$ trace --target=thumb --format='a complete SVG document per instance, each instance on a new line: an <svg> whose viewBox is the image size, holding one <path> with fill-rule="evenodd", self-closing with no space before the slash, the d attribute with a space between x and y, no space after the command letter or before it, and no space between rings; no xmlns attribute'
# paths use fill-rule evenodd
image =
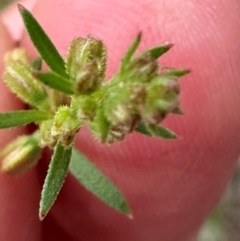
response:
<svg viewBox="0 0 240 241"><path fill-rule="evenodd" d="M143 32L142 50L168 40L176 45L163 59L161 63L175 67L190 68L193 72L182 81L182 107L186 114L182 117L169 116L164 123L184 138L177 142L166 142L133 134L122 142L107 146L101 145L92 139L87 131L82 130L77 138L78 147L117 183L128 199L135 215L131 223L99 203L90 195L86 198L86 193L78 185L66 181L66 192L61 192L58 201L50 214L60 227L77 240L133 240L140 241L147 240L158 241L185 240L192 232L196 231L219 198L229 179L236 164L240 145L240 111L239 83L240 44L235 40L240 38L240 1L222 0L209 4L208 0L197 1L193 0L154 0L121 0L87 0L52 1L40 0L35 10L36 16L61 53L65 55L69 43L73 37L84 36L90 34L103 40L108 47L108 76L112 75L116 72L124 52L139 31ZM25 36L23 44L33 50Z"/></svg>
<svg viewBox="0 0 240 241"><path fill-rule="evenodd" d="M37 218L38 212L37 207L39 186L37 178L36 170L32 170L24 175L16 177L12 177L2 173L0 173L0 221L1 225L0 230L0 240L5 240L12 241L17 240L21 241L30 240L40 240L40 225ZM0 87L1 92L0 97L0 112L5 112L22 108L22 104L17 99L8 89L1 78ZM3 67L3 56L5 52L10 50L14 45L14 43L0 20L0 72L2 75ZM17 136L23 134L24 129L14 129L10 130L1 130L0 135L0 149L2 148Z"/></svg>

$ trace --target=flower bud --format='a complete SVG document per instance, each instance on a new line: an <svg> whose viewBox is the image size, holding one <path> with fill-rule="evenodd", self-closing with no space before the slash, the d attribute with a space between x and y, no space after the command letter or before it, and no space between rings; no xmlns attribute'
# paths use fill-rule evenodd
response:
<svg viewBox="0 0 240 241"><path fill-rule="evenodd" d="M32 136L22 136L18 138L9 144L0 152L1 164L1 168L3 172L10 174L18 174L27 170L36 164L39 159L40 159L41 155L41 149L38 142L38 139L34 135Z"/></svg>
<svg viewBox="0 0 240 241"><path fill-rule="evenodd" d="M90 36L86 37L88 38L77 38L73 40L70 46L66 62L66 69L73 82L77 81L77 76L83 71L89 71L91 75L93 66L89 69L85 67L89 62L95 61L96 65L96 72L97 72L100 79L103 80L104 76L105 76L106 64L106 48L101 40L96 39Z"/></svg>
<svg viewBox="0 0 240 241"><path fill-rule="evenodd" d="M93 96L89 96L85 95L87 96L80 96L73 98L72 97L71 108L77 110L77 117L79 120L86 121L91 121L93 120L96 113L97 105L96 101L91 97Z"/></svg>
<svg viewBox="0 0 240 241"><path fill-rule="evenodd" d="M101 81L98 70L97 64L95 60L93 60L82 67L81 71L77 74L76 79L75 86L75 90L76 94L83 94L90 93L97 89L101 83Z"/></svg>
<svg viewBox="0 0 240 241"><path fill-rule="evenodd" d="M147 83L151 81L158 73L158 62L150 55L151 54L147 52L143 54L132 59L128 66L128 67L125 68L124 75L123 75L126 80L124 81L128 81L140 83Z"/></svg>
<svg viewBox="0 0 240 241"><path fill-rule="evenodd" d="M40 125L40 131L39 135L40 141L40 145L42 148L47 146L51 148L53 148L57 143L57 137L52 135L51 132L53 124L53 120L51 119L52 120L47 120L42 122Z"/></svg>
<svg viewBox="0 0 240 241"><path fill-rule="evenodd" d="M130 102L137 106L138 105L143 105L141 104L145 103L146 95L146 90L145 86L141 85L132 85L134 86L130 86Z"/></svg>
<svg viewBox="0 0 240 241"><path fill-rule="evenodd" d="M3 78L5 82L11 90L14 93L21 99L25 102L41 110L45 111L50 109L50 106L48 97L45 89L41 83L33 77L30 66L28 66L24 64L20 61L16 61L5 67L7 68L4 70Z"/></svg>
<svg viewBox="0 0 240 241"><path fill-rule="evenodd" d="M6 66L8 66L12 63L16 61L20 61L21 63L26 65L30 65L30 63L26 50L22 48L17 48L13 50L6 53L5 52L4 58L4 62Z"/></svg>
<svg viewBox="0 0 240 241"><path fill-rule="evenodd" d="M180 110L180 103L179 98L180 88L177 79L172 79L168 77L163 77L159 76L153 80L151 84L147 87L146 92L147 92L146 97L146 101L143 108L143 112L142 115L144 119L151 123L155 123L156 124L162 121L169 113L173 113L178 110Z"/></svg>
<svg viewBox="0 0 240 241"><path fill-rule="evenodd" d="M97 110L94 119L89 124L89 126L94 136L97 140L102 142L103 143L105 142L109 132L110 123L107 118L104 110L103 106L100 106Z"/></svg>
<svg viewBox="0 0 240 241"><path fill-rule="evenodd" d="M130 105L125 104L120 104L114 108L108 118L109 124L110 122L109 132L106 138L105 142L110 143L114 142L115 141L119 141L123 139L126 135L133 131L133 130L137 123L140 119L140 116L137 111L135 111L133 107Z"/></svg>
<svg viewBox="0 0 240 241"><path fill-rule="evenodd" d="M60 140L65 147L69 147L73 142L75 135L79 130L81 125L81 121L77 118L77 114L71 109L67 106L63 106L58 108L58 110L55 115L53 125L51 131L51 135L56 137L56 138Z"/></svg>

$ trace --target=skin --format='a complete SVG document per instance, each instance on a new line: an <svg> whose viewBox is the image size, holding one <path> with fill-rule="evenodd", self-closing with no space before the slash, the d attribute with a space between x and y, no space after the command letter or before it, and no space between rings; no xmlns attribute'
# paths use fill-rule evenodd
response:
<svg viewBox="0 0 240 241"><path fill-rule="evenodd" d="M179 0L146 0L130 1L104 0L96 1L72 0L60 2L43 0L38 2L33 12L35 16L55 43L61 54L66 55L67 48L72 38L89 34L102 39L108 47L108 77L115 73L126 49L139 31L143 31L143 40L140 50L168 41L175 44L174 48L162 58L161 63L165 65L191 69L192 73L181 80L181 101L185 116L170 116L162 123L182 136L179 141L166 141L150 138L134 133L122 142L106 146L95 141L87 129L83 128L76 139L77 147L84 153L108 176L113 180L125 195L133 211L134 219L131 220L108 207L85 190L73 177L69 175L56 203L42 224L37 220L39 192L47 169L48 157L43 158L37 166L23 175L13 178L1 173L0 182L0 201L1 205L0 216L0 240L45 240L94 241L98 240L109 241L160 241L192 241L202 223L219 199L233 172L240 152L240 110L240 81L240 45L238 39L240 39L240 2L235 0L219 0L216 4L206 0L201 1L187 0L183 2ZM1 111L21 108L21 104L7 91L1 81ZM1 40L0 51L1 58L6 50L12 48L11 41L4 28L0 25ZM6 143L6 137L10 139L24 130L13 129L13 131L5 130L0 133L1 147ZM33 57L37 54L26 35L25 34L20 43L29 50Z"/></svg>

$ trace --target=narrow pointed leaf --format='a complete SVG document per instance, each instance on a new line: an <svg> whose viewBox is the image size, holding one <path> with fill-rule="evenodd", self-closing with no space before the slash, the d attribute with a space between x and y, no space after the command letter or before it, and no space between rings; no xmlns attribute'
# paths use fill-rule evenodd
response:
<svg viewBox="0 0 240 241"><path fill-rule="evenodd" d="M92 163L82 154L77 150L74 147L69 168L71 172L85 187L87 189L95 194L99 198L113 208L130 216L131 214L131 210L123 196L113 183Z"/></svg>
<svg viewBox="0 0 240 241"><path fill-rule="evenodd" d="M22 110L20 111L16 111L4 113L0 113L0 129L14 127L28 124L32 122L36 122L41 121L48 119L48 117L47 113L41 111L35 110Z"/></svg>
<svg viewBox="0 0 240 241"><path fill-rule="evenodd" d="M179 107L177 107L171 111L171 113L179 115L184 115L184 114L183 110Z"/></svg>
<svg viewBox="0 0 240 241"><path fill-rule="evenodd" d="M149 124L148 127L149 131L151 132L152 136L160 137L164 139L176 139L177 137L177 135L175 133L168 129L159 125L151 124Z"/></svg>
<svg viewBox="0 0 240 241"><path fill-rule="evenodd" d="M65 79L58 75L53 72L37 72L36 75L38 80L39 80L49 87L67 94L74 94L73 88L72 87L72 83L71 83Z"/></svg>
<svg viewBox="0 0 240 241"><path fill-rule="evenodd" d="M157 46L151 49L147 50L147 52L149 52L154 59L158 59L160 57L168 51L173 47L173 44L164 44L166 45Z"/></svg>
<svg viewBox="0 0 240 241"><path fill-rule="evenodd" d="M45 179L41 195L40 205L39 216L40 220L43 220L54 203L61 189L66 177L68 170L69 163L71 158L72 150L72 148L67 148L67 149L59 142L56 146L54 150L54 153L51 160L46 178Z"/></svg>
<svg viewBox="0 0 240 241"><path fill-rule="evenodd" d="M23 20L24 24L31 39L34 45L40 54L43 59L52 70L62 76L67 76L66 72L65 71L65 66L63 58L61 56L52 42L32 14L25 8L20 4L18 4L19 11Z"/></svg>
<svg viewBox="0 0 240 241"><path fill-rule="evenodd" d="M164 139L177 139L177 135L175 133L168 129L159 125L151 124L147 124L141 123L135 128L135 132L136 131L142 134L152 137L160 137Z"/></svg>
<svg viewBox="0 0 240 241"><path fill-rule="evenodd" d="M148 136L151 137L152 135L152 134L147 127L147 124L141 123L140 124L136 126L134 130L135 130L135 131Z"/></svg>
<svg viewBox="0 0 240 241"><path fill-rule="evenodd" d="M141 32L140 32L135 39L127 51L123 59L122 60L121 71L125 68L130 61L132 57L139 45L141 41L141 36L142 36Z"/></svg>
<svg viewBox="0 0 240 241"><path fill-rule="evenodd" d="M190 70L188 69L178 69L166 68L166 73L164 73L164 76L169 77L167 76L172 77L180 77L184 76L189 73L190 73Z"/></svg>

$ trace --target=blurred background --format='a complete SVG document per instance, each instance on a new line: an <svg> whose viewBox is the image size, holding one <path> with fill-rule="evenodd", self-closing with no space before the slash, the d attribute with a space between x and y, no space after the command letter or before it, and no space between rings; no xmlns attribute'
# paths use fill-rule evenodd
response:
<svg viewBox="0 0 240 241"><path fill-rule="evenodd" d="M2 10L10 5L14 0L0 0L0 9Z"/></svg>
<svg viewBox="0 0 240 241"><path fill-rule="evenodd" d="M210 216L207 219L203 225L197 241L240 241L240 159L237 168L234 175L227 188L222 198L217 206Z"/></svg>
<svg viewBox="0 0 240 241"><path fill-rule="evenodd" d="M223 196L219 203L211 214L206 220L202 227L197 241L240 241L240 160L238 166L238 167ZM7 23L11 28L11 23L8 23L7 16L11 15L11 12L8 11L9 6L16 0L0 0L0 13L4 13L5 17L3 15L3 21ZM30 4L27 0L19 1L27 7L31 9L32 5L32 1ZM20 33L12 31L13 38L18 38ZM21 24L21 21L19 17L19 24ZM14 27L12 25L12 30ZM14 24L16 25L16 21Z"/></svg>

